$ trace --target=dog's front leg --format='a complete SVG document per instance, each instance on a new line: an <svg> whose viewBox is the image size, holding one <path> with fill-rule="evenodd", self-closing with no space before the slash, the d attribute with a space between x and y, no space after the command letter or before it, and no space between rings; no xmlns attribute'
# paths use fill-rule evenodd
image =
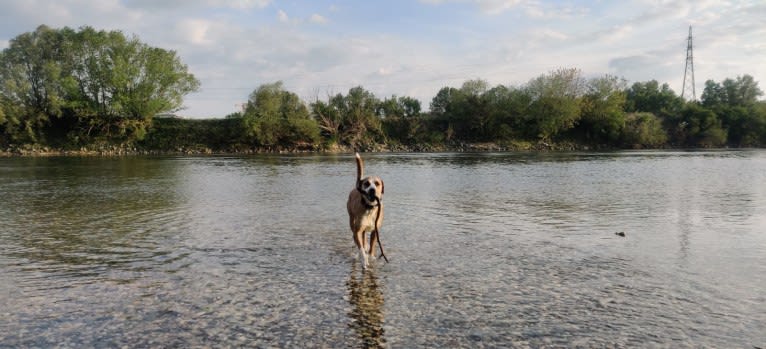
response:
<svg viewBox="0 0 766 349"><path fill-rule="evenodd" d="M373 231L370 235L370 243L368 253L368 255L374 259L375 257L375 246L378 240L378 236L375 232L375 230L373 230Z"/></svg>
<svg viewBox="0 0 766 349"><path fill-rule="evenodd" d="M362 258L363 268L367 269L369 264L368 259L368 255L366 249L366 238L365 234L364 229L360 229L360 230L354 233L354 239L359 251Z"/></svg>

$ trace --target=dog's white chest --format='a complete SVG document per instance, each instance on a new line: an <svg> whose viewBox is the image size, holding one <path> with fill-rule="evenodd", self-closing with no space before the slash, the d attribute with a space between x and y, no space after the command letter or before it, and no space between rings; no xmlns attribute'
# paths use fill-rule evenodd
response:
<svg viewBox="0 0 766 349"><path fill-rule="evenodd" d="M365 232L370 232L374 230L375 228L375 222L376 216L378 209L376 208L377 209L370 210L364 215L363 216L361 222L360 222L362 227Z"/></svg>

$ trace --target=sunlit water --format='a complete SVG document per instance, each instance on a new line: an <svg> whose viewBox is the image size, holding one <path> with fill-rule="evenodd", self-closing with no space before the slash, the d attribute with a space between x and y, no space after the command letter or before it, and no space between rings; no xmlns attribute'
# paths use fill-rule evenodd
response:
<svg viewBox="0 0 766 349"><path fill-rule="evenodd" d="M739 151L501 154L366 154L367 172L384 178L386 214L381 236L390 264L378 259L367 273L361 270L349 229L344 203L356 175L351 155L122 158L0 158L0 347L399 347L652 347L766 347L766 151Z"/></svg>

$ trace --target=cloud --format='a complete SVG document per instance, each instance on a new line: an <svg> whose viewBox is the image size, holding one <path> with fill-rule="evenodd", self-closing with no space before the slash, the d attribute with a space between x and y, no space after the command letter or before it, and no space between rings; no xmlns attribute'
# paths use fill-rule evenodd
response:
<svg viewBox="0 0 766 349"><path fill-rule="evenodd" d="M365 5L334 7L330 2L291 4L251 0L31 0L0 2L5 21L0 21L0 48L7 46L10 39L43 23L53 27L90 25L97 29L120 30L156 47L175 50L192 73L201 80L202 90L185 98L188 109L178 114L191 117L224 116L261 84L283 80L287 89L308 100L331 93L342 93L359 84L380 97L393 95L417 97L426 105L442 86L459 86L468 79L483 78L492 84L520 85L543 73L561 67L581 68L585 74L613 74L635 81L657 80L678 87L682 81L687 25L694 24L696 76L701 87L702 81L751 74L758 81L766 81L765 48L766 27L762 25L766 4L684 0L620 2L567 3L532 0L423 0L410 6L440 6L438 21L402 5L386 7L391 13ZM466 16L466 8L476 13ZM322 15L331 12L332 20Z"/></svg>
<svg viewBox="0 0 766 349"><path fill-rule="evenodd" d="M272 0L207 0L208 4L214 6L222 7L226 7L238 9L264 8L270 4Z"/></svg>
<svg viewBox="0 0 766 349"><path fill-rule="evenodd" d="M523 1L519 0L474 0L482 12L493 15L501 13L519 5Z"/></svg>
<svg viewBox="0 0 766 349"><path fill-rule="evenodd" d="M541 3L537 1L529 1L521 4L524 9L525 14L529 17L537 20L568 19L585 16L590 12L589 8L570 5L556 5L545 3Z"/></svg>
<svg viewBox="0 0 766 349"><path fill-rule="evenodd" d="M319 24L327 24L328 22L328 20L324 17L318 14L312 14L310 17L309 21L312 23Z"/></svg>
<svg viewBox="0 0 766 349"><path fill-rule="evenodd" d="M179 22L176 26L177 32L182 39L183 40L194 45L208 45L212 43L212 40L208 37L208 33L212 24L210 21L198 19L186 19Z"/></svg>
<svg viewBox="0 0 766 349"><path fill-rule="evenodd" d="M422 3L430 5L439 5L447 3L468 3L476 5L480 11L486 14L493 15L499 14L517 6L525 1L521 0L418 0Z"/></svg>
<svg viewBox="0 0 766 349"><path fill-rule="evenodd" d="M278 20L283 23L287 23L289 20L289 18L286 12L280 9L277 13Z"/></svg>
<svg viewBox="0 0 766 349"><path fill-rule="evenodd" d="M208 7L220 8L243 9L261 9L266 7L271 4L271 0L165 0L161 1L151 0L125 0L124 2L126 7L138 9L180 10L193 8Z"/></svg>

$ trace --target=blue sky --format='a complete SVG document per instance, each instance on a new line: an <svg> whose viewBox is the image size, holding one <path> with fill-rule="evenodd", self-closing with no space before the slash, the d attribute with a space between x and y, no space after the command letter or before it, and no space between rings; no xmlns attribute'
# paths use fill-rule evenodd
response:
<svg viewBox="0 0 766 349"><path fill-rule="evenodd" d="M766 90L766 1L652 0L612 1L473 0L354 1L350 0L283 1L273 0L0 0L0 49L8 46L9 40L42 24L54 27L89 25L97 29L116 30L135 35L149 45L175 50L203 84L199 92L186 96L184 109L177 114L188 117L222 117L236 110L260 84L280 81L307 102L333 95L360 85L382 98L394 95L416 97L427 108L431 98L444 86L458 87L468 79L485 79L488 83L520 86L535 77L558 68L580 68L587 77L611 74L625 78L630 83L655 79L681 93L688 27L694 26L696 90L699 98L706 79L721 80L749 73Z"/></svg>

